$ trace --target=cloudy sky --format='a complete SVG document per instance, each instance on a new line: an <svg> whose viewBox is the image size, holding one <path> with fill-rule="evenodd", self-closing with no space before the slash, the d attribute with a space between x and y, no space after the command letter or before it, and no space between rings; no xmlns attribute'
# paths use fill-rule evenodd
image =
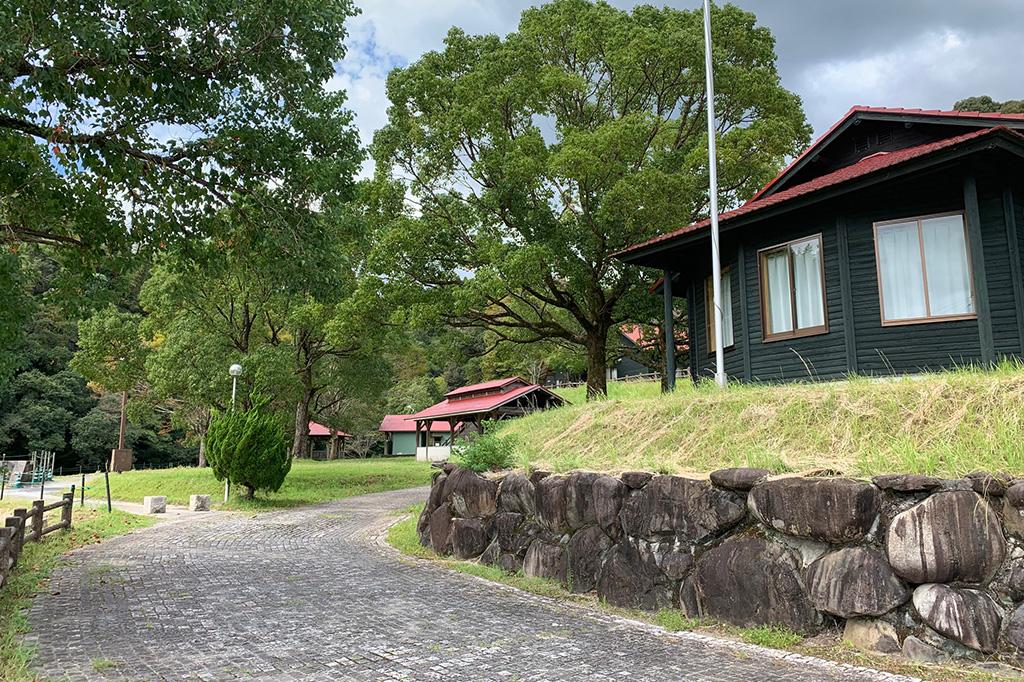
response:
<svg viewBox="0 0 1024 682"><path fill-rule="evenodd" d="M854 104L948 109L959 98L986 93L998 100L1024 98L1024 77L1020 76L1024 53L1024 0L732 0L753 13L775 33L782 84L802 97L809 121L819 135ZM410 63L427 51L440 48L447 29L456 25L471 33L506 33L515 30L521 10L541 0L357 0L363 14L350 23L349 56L339 67L332 86L346 89L365 143L386 120L385 78L390 69ZM681 8L699 8L700 0L671 0L666 4ZM614 5L627 8L638 3L613 0Z"/></svg>

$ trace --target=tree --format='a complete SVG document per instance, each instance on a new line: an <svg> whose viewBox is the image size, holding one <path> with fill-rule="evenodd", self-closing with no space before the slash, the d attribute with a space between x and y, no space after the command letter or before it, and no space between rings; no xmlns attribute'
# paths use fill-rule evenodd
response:
<svg viewBox="0 0 1024 682"><path fill-rule="evenodd" d="M971 111L991 113L1024 114L1024 100L1007 100L1003 102L998 102L988 95L971 97L958 101L954 105L954 110L959 111Z"/></svg>
<svg viewBox="0 0 1024 682"><path fill-rule="evenodd" d="M376 263L395 289L411 291L408 304L426 315L459 326L479 327L522 343L558 340L582 350L587 358L588 396L605 394L609 331L625 320L648 318L658 305L646 291L651 275L613 259L615 251L706 215L708 210L702 13L639 5L630 14L601 1L558 0L523 13L518 31L507 36L469 36L457 28L449 31L443 48L388 76L389 122L375 135L373 148L380 191L377 206L398 212L379 236ZM729 5L714 8L716 83L722 203L726 207L750 196L808 141L810 132L798 98L780 86L772 35L751 14ZM399 209L407 194L414 206Z"/></svg>
<svg viewBox="0 0 1024 682"><path fill-rule="evenodd" d="M279 490L291 466L285 429L277 418L263 409L266 404L266 400L257 400L250 409L229 412L215 415L209 427L207 452L211 468L217 480L227 480L244 488L243 498L252 499L256 490L267 490L273 492Z"/></svg>
<svg viewBox="0 0 1024 682"><path fill-rule="evenodd" d="M53 1L13 0L0 6L0 187L0 241L76 247L85 263L154 252L176 242L187 243L215 228L217 214L228 206L241 221L280 237L286 253L294 254L295 236L313 228L308 212L294 209L347 199L362 158L349 113L342 108L344 94L323 88L344 53L345 21L357 12L350 0L328 0L312 3L254 3L243 0L162 2L126 0Z"/></svg>

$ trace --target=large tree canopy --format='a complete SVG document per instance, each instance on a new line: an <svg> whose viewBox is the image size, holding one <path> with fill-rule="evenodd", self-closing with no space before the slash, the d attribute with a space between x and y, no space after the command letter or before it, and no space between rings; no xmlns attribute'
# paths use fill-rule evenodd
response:
<svg viewBox="0 0 1024 682"><path fill-rule="evenodd" d="M1008 100L1000 102L987 95L966 98L958 101L954 105L954 109L958 111L973 111L989 113L1024 114L1024 100Z"/></svg>
<svg viewBox="0 0 1024 682"><path fill-rule="evenodd" d="M284 236L277 247L288 253L303 242L290 236L306 227L304 207L347 199L361 157L349 115L342 107L345 94L327 92L323 86L333 74L333 63L343 57L344 21L356 12L350 0L290 0L286 2L167 0L11 0L0 5L0 241L78 246L77 251L109 258L159 249L180 238L202 235L224 206L236 207L239 219Z"/></svg>
<svg viewBox="0 0 1024 682"><path fill-rule="evenodd" d="M377 262L396 287L415 285L417 306L460 325L479 326L510 342L558 341L587 351L589 394L604 393L609 331L624 320L649 317L648 276L611 258L614 251L698 218L708 211L703 40L701 12L641 6L629 12L584 0L556 0L523 13L518 31L505 37L468 35L456 28L449 31L443 49L389 75L389 122L375 135L374 152L382 188L390 183L398 197L407 193L413 204L380 235ZM714 8L716 84L722 200L725 207L751 195L808 141L809 132L799 99L779 85L773 35L750 14L730 5Z"/></svg>

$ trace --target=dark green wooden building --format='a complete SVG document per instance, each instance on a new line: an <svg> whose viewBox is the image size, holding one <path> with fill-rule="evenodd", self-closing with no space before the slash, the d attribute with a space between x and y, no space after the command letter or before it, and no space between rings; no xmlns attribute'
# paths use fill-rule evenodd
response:
<svg viewBox="0 0 1024 682"><path fill-rule="evenodd" d="M840 377L852 373L878 375L908 373L968 364L990 364L1006 356L1024 357L1024 115L988 114L856 107L747 203L720 216L725 357L727 375L737 380L793 380ZM663 270L662 295L687 299L691 377L714 376L714 354L709 221L677 229L620 253L622 260Z"/></svg>

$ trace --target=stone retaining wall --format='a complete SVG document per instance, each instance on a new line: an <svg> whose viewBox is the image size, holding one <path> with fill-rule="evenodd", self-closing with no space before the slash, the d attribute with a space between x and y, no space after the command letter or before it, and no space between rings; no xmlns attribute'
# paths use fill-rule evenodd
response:
<svg viewBox="0 0 1024 682"><path fill-rule="evenodd" d="M843 625L845 637L862 647L928 660L1006 652L1024 654L1024 483L980 472L956 481L916 475L877 476L871 482L841 478L771 478L761 469L730 469L713 472L709 481L631 471L616 477L585 472L560 475L511 473L495 479L447 464L435 479L418 525L420 541L439 554L498 566L506 571L559 580L572 592L593 592L613 606L644 609L679 608L689 617L707 617L741 626L779 624L809 635L829 626Z"/></svg>

